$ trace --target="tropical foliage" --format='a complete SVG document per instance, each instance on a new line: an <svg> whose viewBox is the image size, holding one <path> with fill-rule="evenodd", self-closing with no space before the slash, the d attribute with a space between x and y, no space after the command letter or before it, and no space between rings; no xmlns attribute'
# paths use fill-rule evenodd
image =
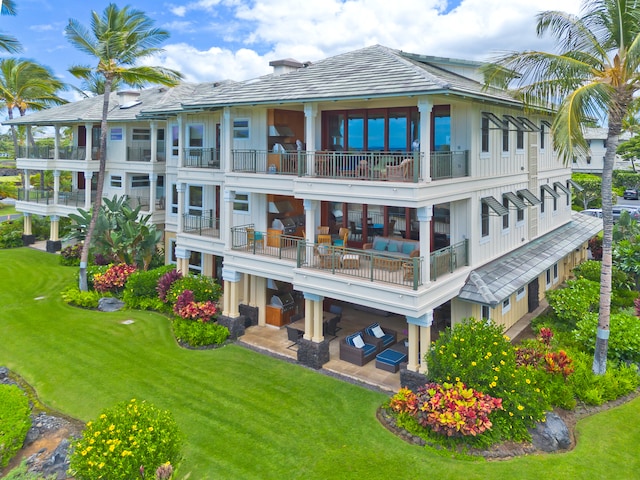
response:
<svg viewBox="0 0 640 480"><path fill-rule="evenodd" d="M581 127L596 118L607 124L608 129L602 177L603 245L600 291L599 319L593 365L594 372L602 374L606 371L608 336L610 317L613 216L612 211L612 173L623 121L633 107L634 95L640 88L640 3L626 0L585 0L580 17L559 11L546 11L537 15L537 32L540 37L549 33L556 43L554 52L535 51L513 52L501 56L486 69L488 84L498 84L505 88L514 82L516 91L527 105L533 108L551 108L557 111L552 127L554 145L567 164L575 154L586 154L588 147Z"/></svg>
<svg viewBox="0 0 640 480"><path fill-rule="evenodd" d="M67 38L77 48L94 59L98 63L95 67L80 65L71 67L69 71L75 76L88 81L93 78L104 78L104 85L100 145L100 159L97 179L96 198L86 232L86 241L83 247L80 263L79 286L81 290L88 290L87 273L87 264L101 205L106 163L106 157L109 103L114 80L137 88L149 84L176 85L182 76L179 72L160 66L138 65L144 60L154 56L162 51L158 46L170 36L165 30L154 27L154 22L141 11L126 6L121 9L112 3L107 6L101 16L93 10L90 30L85 27L75 19L71 19L65 30Z"/></svg>
<svg viewBox="0 0 640 480"><path fill-rule="evenodd" d="M11 459L22 446L28 431L31 426L31 422L30 415L31 411L28 398L17 386L0 384L0 469L6 466Z"/></svg>

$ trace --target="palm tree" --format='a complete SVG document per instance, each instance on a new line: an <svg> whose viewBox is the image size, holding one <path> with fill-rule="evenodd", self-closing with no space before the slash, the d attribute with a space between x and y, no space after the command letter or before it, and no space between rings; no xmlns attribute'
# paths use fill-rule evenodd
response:
<svg viewBox="0 0 640 480"><path fill-rule="evenodd" d="M96 73L96 72L91 71L86 78L83 79L79 87L72 87L85 98L104 94L105 88L105 77ZM121 78L115 78L112 80L111 91L117 91L122 83Z"/></svg>
<svg viewBox="0 0 640 480"><path fill-rule="evenodd" d="M21 45L16 38L10 35L0 34L0 48L10 53L19 53L22 49ZM16 15L16 9L14 0L2 0L0 10L0 15Z"/></svg>
<svg viewBox="0 0 640 480"><path fill-rule="evenodd" d="M579 16L557 11L546 11L537 15L537 35L541 36L548 32L556 41L556 52L530 51L506 53L495 60L494 64L486 69L488 84L515 85L526 105L535 108L558 108L552 127L554 145L567 165L575 153L583 153L588 150L581 126L590 119L601 119L608 127L607 144L602 175L603 245L599 313L593 369L596 374L605 374L606 368L610 319L613 221L612 212L612 174L615 156L623 121L633 100L633 96L640 88L640 4L635 0L585 0Z"/></svg>
<svg viewBox="0 0 640 480"><path fill-rule="evenodd" d="M169 37L169 32L153 27L154 22L141 11L126 6L121 9L114 4L109 4L101 15L92 10L91 30L86 28L75 20L71 18L65 30L68 39L77 48L97 60L97 66L93 69L89 66L74 66L69 71L77 77L85 80L91 77L92 72L104 77L103 108L101 122L100 157L95 200L91 220L81 254L79 287L83 292L88 289L86 270L90 247L97 218L101 205L106 161L107 117L113 82L118 81L133 87L141 87L148 84L176 85L182 77L180 73L160 66L147 66L135 65L138 61L154 55L162 51L158 46Z"/></svg>
<svg viewBox="0 0 640 480"><path fill-rule="evenodd" d="M57 95L58 91L66 89L66 85L58 79L49 68L27 59L13 58L0 59L0 100L6 106L9 120L13 118L14 109L18 110L20 116L24 116L27 110L42 110L51 106L62 104L68 102ZM18 137L15 129L12 124L11 129L16 156L18 151Z"/></svg>

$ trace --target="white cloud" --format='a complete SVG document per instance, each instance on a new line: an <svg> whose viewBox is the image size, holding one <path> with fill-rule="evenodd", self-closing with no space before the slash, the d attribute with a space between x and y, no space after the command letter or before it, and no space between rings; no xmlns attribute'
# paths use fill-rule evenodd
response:
<svg viewBox="0 0 640 480"><path fill-rule="evenodd" d="M50 24L40 24L38 25L33 25L29 27L30 30L38 32L50 31L54 30L54 26Z"/></svg>
<svg viewBox="0 0 640 480"><path fill-rule="evenodd" d="M200 0L179 7L189 19L204 21L202 11L210 13L209 24L205 28L214 32L225 41L244 44L246 49L209 48L203 51L185 43L166 46L165 59L167 66L181 70L190 81L204 81L226 79L242 80L255 77L271 71L268 62L273 59L292 58L302 61L314 61L343 52L375 44L380 44L414 53L465 59L486 60L499 51L537 48L549 50L553 45L550 39L538 39L535 32L536 14L544 10L560 10L578 14L581 0L479 0L463 0L446 14L447 1L443 0L349 0L257 0L249 4L238 0ZM224 8L233 13L235 18L220 18L219 13Z"/></svg>

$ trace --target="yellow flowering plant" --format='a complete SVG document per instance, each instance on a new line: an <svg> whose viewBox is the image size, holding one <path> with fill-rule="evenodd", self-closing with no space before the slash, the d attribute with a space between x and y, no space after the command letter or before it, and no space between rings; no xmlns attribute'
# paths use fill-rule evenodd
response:
<svg viewBox="0 0 640 480"><path fill-rule="evenodd" d="M168 480L171 476L166 476L167 470L173 472L173 466L169 469L167 465L177 466L181 459L182 436L170 412L161 410L145 401L140 402L133 399L128 402L123 402L104 410L96 420L87 423L80 439L74 442L69 471L76 480L130 480L141 477L141 472L163 472L163 478Z"/></svg>

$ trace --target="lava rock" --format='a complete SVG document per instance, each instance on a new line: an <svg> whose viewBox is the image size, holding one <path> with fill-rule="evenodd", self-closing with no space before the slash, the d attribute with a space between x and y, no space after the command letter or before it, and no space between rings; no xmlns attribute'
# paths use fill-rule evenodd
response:
<svg viewBox="0 0 640 480"><path fill-rule="evenodd" d="M560 416L550 411L546 416L546 421L538 423L535 428L531 430L532 441L533 445L538 449L545 452L555 452L555 451L569 448L571 444L571 439L569 429Z"/></svg>
<svg viewBox="0 0 640 480"><path fill-rule="evenodd" d="M116 298L112 297L103 297L99 299L98 306L98 311L109 312L115 312L120 310L125 306L124 302Z"/></svg>

